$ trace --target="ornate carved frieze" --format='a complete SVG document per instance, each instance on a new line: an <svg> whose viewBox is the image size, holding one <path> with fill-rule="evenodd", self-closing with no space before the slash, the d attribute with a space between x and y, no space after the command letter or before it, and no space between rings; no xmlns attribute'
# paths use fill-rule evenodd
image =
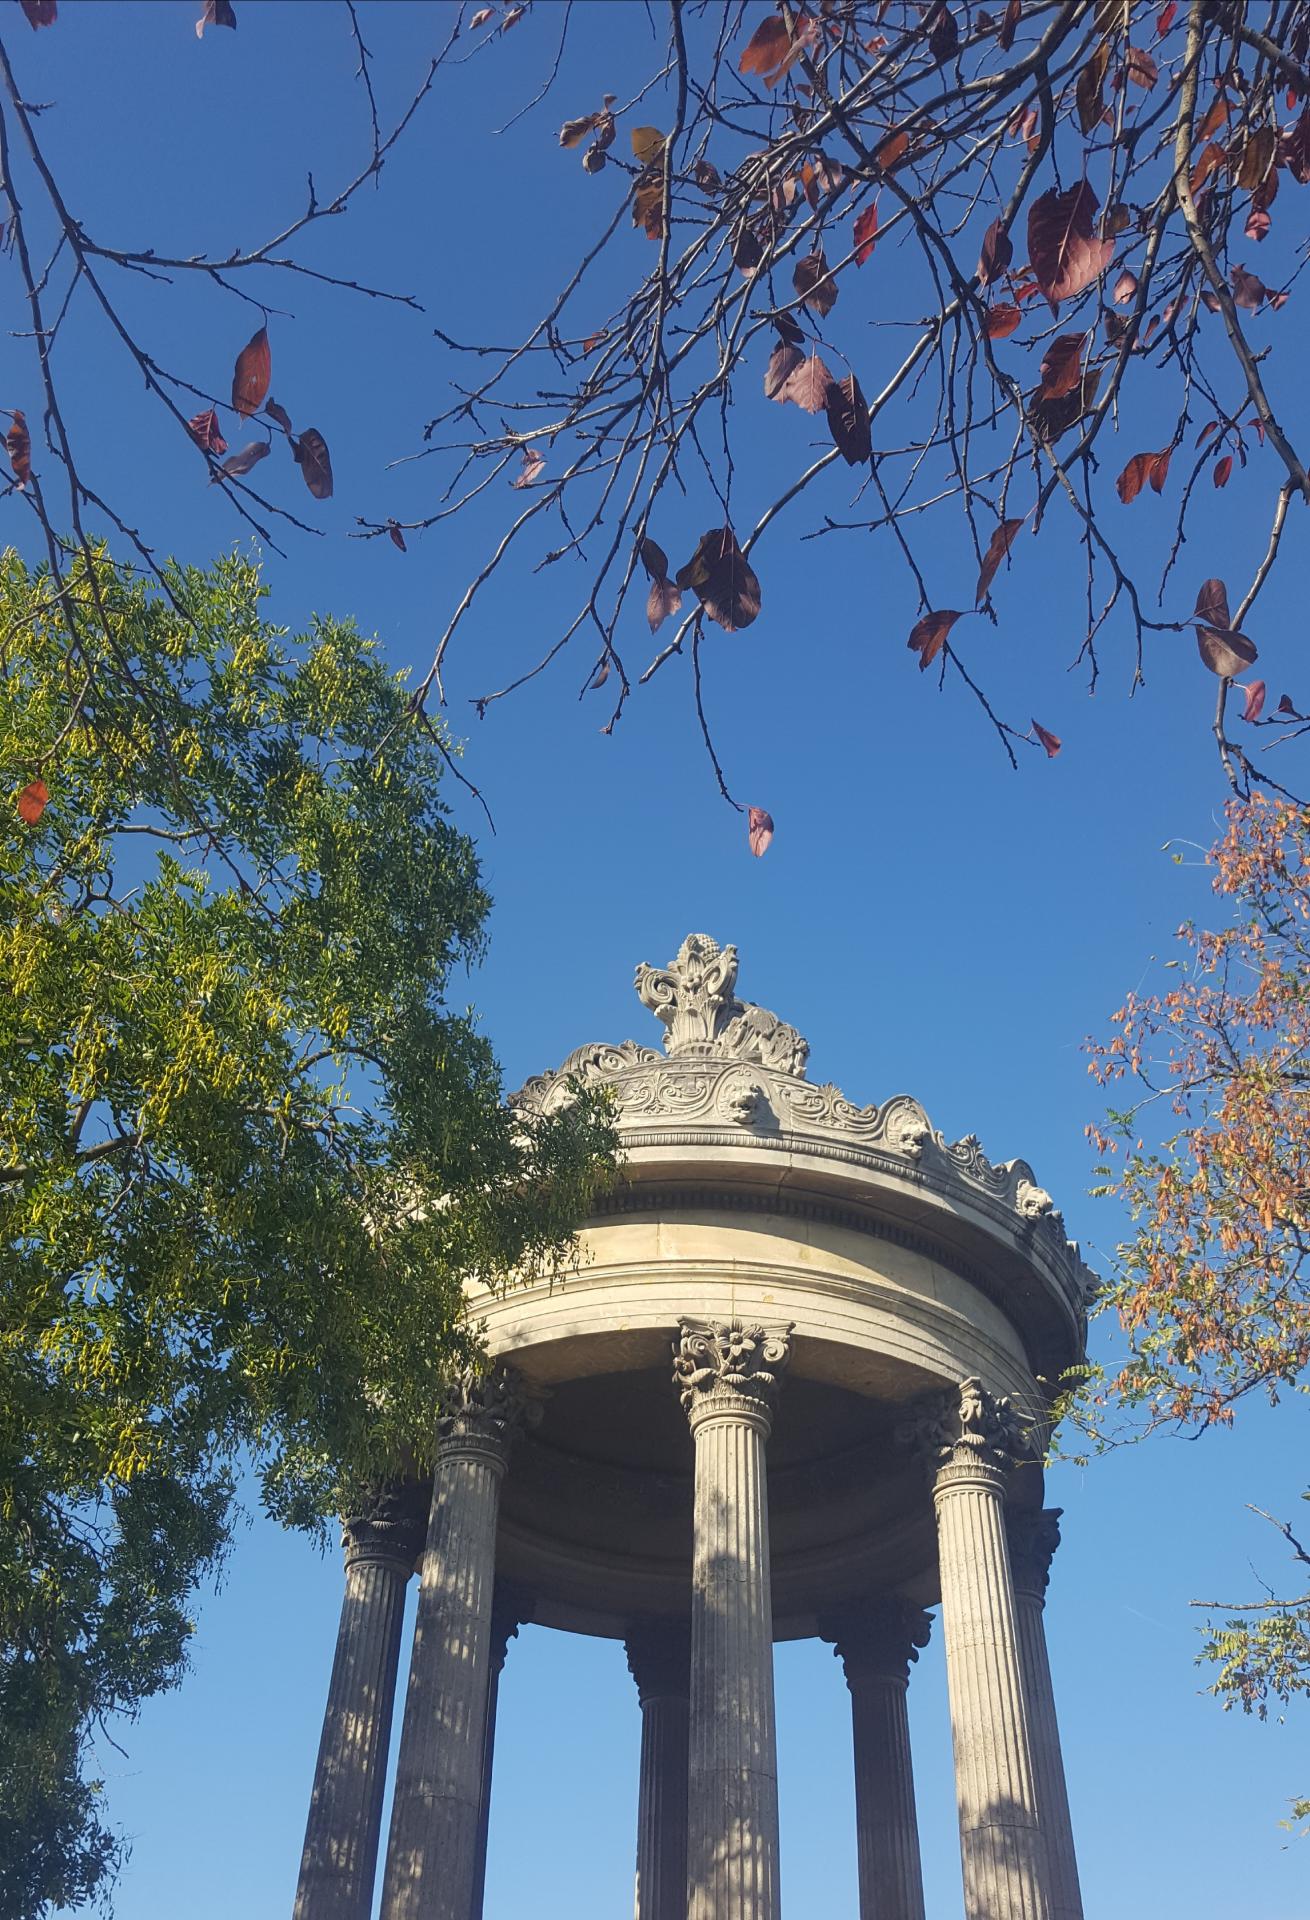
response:
<svg viewBox="0 0 1310 1920"><path fill-rule="evenodd" d="M1007 1396L993 1396L975 1376L944 1392L928 1396L912 1410L898 1428L898 1439L907 1449L920 1455L935 1472L935 1484L939 1489L961 1479L981 1477L998 1480L1032 1452L1023 1421Z"/></svg>
<svg viewBox="0 0 1310 1920"><path fill-rule="evenodd" d="M1016 1591L1043 1599L1048 1584L1051 1562L1060 1541L1060 1520L1063 1509L1030 1509L1007 1507L1006 1526L1013 1580Z"/></svg>
<svg viewBox="0 0 1310 1920"><path fill-rule="evenodd" d="M507 1449L519 1430L539 1424L543 1411L541 1390L529 1385L517 1370L501 1361L486 1368L467 1368L450 1384L438 1417L438 1437L442 1446L479 1443Z"/></svg>
<svg viewBox="0 0 1310 1920"><path fill-rule="evenodd" d="M690 1619L648 1616L630 1623L625 1639L628 1666L637 1687L641 1705L654 1698L687 1698L690 1688Z"/></svg>
<svg viewBox="0 0 1310 1920"><path fill-rule="evenodd" d="M635 983L638 996L666 1027L665 1047L670 1056L717 1054L744 1061L755 1061L783 1073L802 1076L808 1056L808 1042L795 1030L766 1009L735 999L738 959L736 946L721 947L707 935L696 933L686 936L675 959L662 969L643 963L636 970Z"/></svg>
<svg viewBox="0 0 1310 1920"><path fill-rule="evenodd" d="M781 1377L790 1357L790 1325L768 1328L739 1321L719 1322L683 1319L673 1353L673 1376L684 1409L693 1423L701 1416L722 1409L737 1409L769 1415L775 1403Z"/></svg>
<svg viewBox="0 0 1310 1920"><path fill-rule="evenodd" d="M910 1667L929 1640L933 1618L926 1610L899 1594L873 1594L818 1620L819 1637L833 1643L834 1653L842 1662L848 1685L854 1688L863 1680L886 1680L907 1683Z"/></svg>
<svg viewBox="0 0 1310 1920"><path fill-rule="evenodd" d="M407 1574L413 1571L424 1544L431 1493L430 1483L397 1482L379 1491L359 1512L343 1519L341 1536L345 1567L361 1562L385 1562L404 1568Z"/></svg>

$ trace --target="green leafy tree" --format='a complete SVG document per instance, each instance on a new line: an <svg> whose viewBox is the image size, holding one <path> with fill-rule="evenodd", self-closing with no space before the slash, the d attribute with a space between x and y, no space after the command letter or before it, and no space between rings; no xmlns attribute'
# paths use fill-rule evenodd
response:
<svg viewBox="0 0 1310 1920"><path fill-rule="evenodd" d="M294 641L261 618L259 573L239 558L146 581L83 547L55 574L0 556L0 1221L0 1916L25 1916L80 1902L108 1885L118 1849L91 1772L96 1724L176 1682L185 1666L191 1596L225 1549L239 1467L253 1460L269 1514L310 1529L424 1455L443 1378L476 1351L460 1307L471 1275L495 1286L569 1260L571 1229L613 1157L607 1114L584 1099L549 1120L507 1111L492 1051L469 1017L445 1007L452 970L479 955L488 906L471 841L452 825L438 795L449 750L354 627L325 619Z"/></svg>

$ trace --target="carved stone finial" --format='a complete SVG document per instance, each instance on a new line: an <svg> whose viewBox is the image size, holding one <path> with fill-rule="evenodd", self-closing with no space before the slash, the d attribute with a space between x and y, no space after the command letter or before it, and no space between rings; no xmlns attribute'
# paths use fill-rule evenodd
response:
<svg viewBox="0 0 1310 1920"><path fill-rule="evenodd" d="M358 1512L343 1519L341 1539L346 1569L360 1562L384 1562L404 1569L407 1575L413 1572L424 1544L431 1493L430 1483L396 1482L378 1491Z"/></svg>
<svg viewBox="0 0 1310 1920"><path fill-rule="evenodd" d="M803 1077L809 1048L800 1033L766 1009L735 999L738 960L736 946L721 947L709 935L694 933L685 938L675 959L662 969L643 963L636 969L635 986L640 999L666 1027L665 1047L669 1057L714 1055L755 1062L787 1074Z"/></svg>
<svg viewBox="0 0 1310 1920"><path fill-rule="evenodd" d="M960 1480L979 1476L998 1480L1028 1453L1022 1422L1008 1397L992 1395L977 1377L968 1377L957 1387L927 1398L898 1427L898 1440L910 1450L923 1454L936 1471L935 1482L939 1488Z"/></svg>
<svg viewBox="0 0 1310 1920"><path fill-rule="evenodd" d="M649 1616L630 1623L625 1640L628 1667L637 1686L640 1704L654 1698L687 1698L690 1690L691 1664L691 1631L689 1619Z"/></svg>
<svg viewBox="0 0 1310 1920"><path fill-rule="evenodd" d="M1015 1591L1043 1599L1048 1585L1051 1561L1060 1541L1060 1520L1063 1509L1029 1509L1009 1507L1006 1513L1006 1526L1013 1580Z"/></svg>
<svg viewBox="0 0 1310 1920"><path fill-rule="evenodd" d="M818 1619L819 1637L834 1644L834 1654L842 1661L847 1683L853 1689L862 1679L908 1682L909 1669L930 1637L932 1618L927 1611L899 1594L875 1594Z"/></svg>
<svg viewBox="0 0 1310 1920"><path fill-rule="evenodd" d="M487 1368L467 1368L451 1383L438 1416L438 1436L443 1447L458 1444L490 1445L506 1450L520 1429L539 1424L543 1411L541 1390L530 1387L516 1369L500 1361Z"/></svg>
<svg viewBox="0 0 1310 1920"><path fill-rule="evenodd" d="M769 1328L734 1320L725 1323L683 1319L673 1353L673 1375L684 1409L694 1426L700 1418L719 1410L753 1411L767 1420L776 1401L780 1377L789 1360L791 1324Z"/></svg>

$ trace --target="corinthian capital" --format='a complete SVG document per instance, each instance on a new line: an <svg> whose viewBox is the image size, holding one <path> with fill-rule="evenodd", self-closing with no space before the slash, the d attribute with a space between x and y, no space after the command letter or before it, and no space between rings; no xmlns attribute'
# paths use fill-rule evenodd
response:
<svg viewBox="0 0 1310 1920"><path fill-rule="evenodd" d="M1014 1587L1019 1592L1043 1598L1048 1584L1051 1561L1060 1541L1059 1522L1063 1509L1034 1510L1009 1507L1006 1513L1006 1527Z"/></svg>
<svg viewBox="0 0 1310 1920"><path fill-rule="evenodd" d="M898 1594L875 1594L818 1620L820 1638L833 1643L834 1653L842 1662L848 1685L853 1689L863 1680L893 1680L907 1684L910 1667L929 1640L933 1618L921 1607Z"/></svg>
<svg viewBox="0 0 1310 1920"><path fill-rule="evenodd" d="M463 1444L485 1444L506 1450L520 1429L538 1424L543 1414L541 1391L530 1386L514 1368L500 1361L487 1368L468 1368L450 1384L438 1416L438 1434L442 1449Z"/></svg>
<svg viewBox="0 0 1310 1920"><path fill-rule="evenodd" d="M398 1481L376 1492L357 1512L346 1517L341 1525L345 1567L365 1562L381 1562L401 1568L407 1575L413 1571L424 1543L431 1485Z"/></svg>
<svg viewBox="0 0 1310 1920"><path fill-rule="evenodd" d="M952 1481L980 1475L998 1479L1028 1454L1023 1425L1008 1397L992 1395L977 1377L969 1377L958 1386L920 1402L901 1425L898 1436L905 1447L923 1456L935 1470L937 1486L949 1485Z"/></svg>
<svg viewBox="0 0 1310 1920"><path fill-rule="evenodd" d="M780 1378L789 1360L791 1324L769 1328L737 1321L717 1322L683 1319L673 1354L673 1376L684 1409L692 1422L715 1411L752 1412L768 1421L776 1401Z"/></svg>

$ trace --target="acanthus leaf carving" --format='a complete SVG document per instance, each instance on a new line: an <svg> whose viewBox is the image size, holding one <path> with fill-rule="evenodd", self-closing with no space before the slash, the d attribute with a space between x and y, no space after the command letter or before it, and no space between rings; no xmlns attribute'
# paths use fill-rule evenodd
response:
<svg viewBox="0 0 1310 1920"><path fill-rule="evenodd" d="M791 1324L769 1328L735 1319L724 1323L685 1318L679 1322L679 1336L673 1348L673 1376L684 1409L692 1419L700 1412L725 1403L746 1402L767 1413L775 1403L781 1376L790 1358Z"/></svg>
<svg viewBox="0 0 1310 1920"><path fill-rule="evenodd" d="M738 961L736 946L722 947L708 935L693 933L686 936L674 960L664 969L641 963L635 973L637 995L666 1027L665 1047L670 1058L714 1054L758 1063L779 1072L802 1076L808 1057L808 1044L799 1032L767 1009L735 999Z"/></svg>

